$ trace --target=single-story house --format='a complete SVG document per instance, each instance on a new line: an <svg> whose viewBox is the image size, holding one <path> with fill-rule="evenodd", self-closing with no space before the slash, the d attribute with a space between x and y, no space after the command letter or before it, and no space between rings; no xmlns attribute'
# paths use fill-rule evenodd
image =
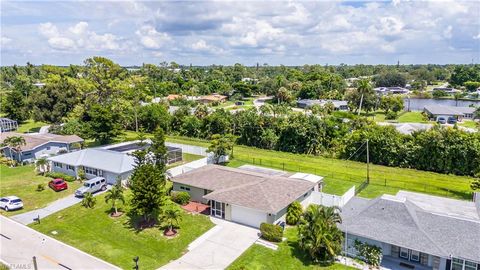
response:
<svg viewBox="0 0 480 270"><path fill-rule="evenodd" d="M2 146L0 149L6 157L22 162L32 162L36 159L50 156L58 154L62 152L70 152L71 150L78 149L80 142L81 144L84 140L78 136L74 135L61 135L46 133L43 134L33 133L28 134L12 132L2 132L0 135L0 144L3 144L4 140L9 137L22 137L25 141L25 145L19 146L19 151L6 145Z"/></svg>
<svg viewBox="0 0 480 270"><path fill-rule="evenodd" d="M308 99L301 99L297 101L297 107L302 108L308 108L314 105L318 105L323 106L329 102L333 104L335 109L335 110L342 111L348 111L349 109L347 101L337 100L328 100Z"/></svg>
<svg viewBox="0 0 480 270"><path fill-rule="evenodd" d="M139 140L125 142L113 144L105 146L99 147L99 149L103 149L107 150L114 151L126 154L131 153L135 151L144 149L151 145L152 143L151 139L147 139L142 142ZM169 146L165 146L167 147L167 159L166 164L170 164L184 160L183 159L183 153L181 148Z"/></svg>
<svg viewBox="0 0 480 270"><path fill-rule="evenodd" d="M383 195L374 199L368 199L357 197L352 198L341 210L342 223L338 225L345 235L346 242L343 246L349 256L358 256L354 245L355 239L382 248L382 265L390 269L403 269L401 265L407 268L416 269L449 270L480 270L480 201L475 202L463 201L404 191L400 191L395 195Z"/></svg>
<svg viewBox="0 0 480 270"><path fill-rule="evenodd" d="M408 94L410 91L408 89L401 87L376 87L378 88L374 88L374 90L377 94L381 95L396 94Z"/></svg>
<svg viewBox="0 0 480 270"><path fill-rule="evenodd" d="M203 96L197 99L198 102L204 104L208 104L216 102L224 102L227 100L227 96L222 95L214 93L214 94Z"/></svg>
<svg viewBox="0 0 480 270"><path fill-rule="evenodd" d="M452 117L460 121L464 118L467 119L474 119L474 113L476 109L473 107L460 107L440 105L428 105L424 107L424 112L428 115L430 119L432 119L436 121L440 118L444 118L446 120L451 117Z"/></svg>
<svg viewBox="0 0 480 270"><path fill-rule="evenodd" d="M454 94L460 92L461 92L461 91L454 88L448 87L436 87L432 89L433 92L440 91L442 91L448 94Z"/></svg>
<svg viewBox="0 0 480 270"><path fill-rule="evenodd" d="M117 179L126 180L129 178L134 168L134 157L124 153L104 149L90 148L48 158L51 163L50 167L51 171L64 173L78 178L78 173L81 168L84 172L87 179L98 177L104 177L109 184L116 184Z"/></svg>
<svg viewBox="0 0 480 270"><path fill-rule="evenodd" d="M307 177L305 174L288 176L267 174L253 171L216 165L207 165L172 178L173 186L173 191L185 191L189 193L192 201L210 204L210 215L220 218L254 227L259 227L261 223L266 222L276 224L285 220L287 208L293 201L299 201L306 207L310 202L310 197L313 191L318 191L318 187L322 181L322 177L316 176Z"/></svg>
<svg viewBox="0 0 480 270"><path fill-rule="evenodd" d="M412 134L414 132L428 130L434 126L433 124L413 123L397 123L381 122L376 123L379 125L386 126L393 126L399 132L403 134L408 135Z"/></svg>

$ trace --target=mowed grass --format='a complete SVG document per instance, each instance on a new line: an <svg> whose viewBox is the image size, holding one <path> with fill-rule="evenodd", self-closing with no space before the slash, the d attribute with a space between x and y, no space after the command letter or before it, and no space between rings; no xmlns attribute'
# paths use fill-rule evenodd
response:
<svg viewBox="0 0 480 270"><path fill-rule="evenodd" d="M312 262L305 251L301 250L298 244L298 234L296 228L292 227L285 230L284 236L288 239L278 244L278 250L273 250L257 244L253 245L248 249L227 268L229 270L241 270L245 269L254 270L261 270L265 269L272 270L278 269L293 270L305 270L309 269L314 270L339 270L343 269L350 270L354 268L339 264L335 264L331 266L322 267Z"/></svg>
<svg viewBox="0 0 480 270"><path fill-rule="evenodd" d="M414 111L416 112L405 112L399 115L398 119L396 120L400 123L429 123L429 121L423 116L422 112Z"/></svg>
<svg viewBox="0 0 480 270"><path fill-rule="evenodd" d="M4 210L0 210L3 215L10 216L44 207L49 203L73 193L81 185L76 182L68 182L68 189L57 193L48 187L48 182L52 179L36 174L33 165L20 166L11 168L0 163L0 197L13 195L21 198L24 204L24 208L21 210L6 212ZM44 185L45 190L41 191L36 191L37 187L40 184Z"/></svg>
<svg viewBox="0 0 480 270"><path fill-rule="evenodd" d="M25 123L19 124L19 126L17 132L22 133L29 133L38 132L42 126L48 125L47 123L41 122L36 122L33 120L30 119L24 122Z"/></svg>
<svg viewBox="0 0 480 270"><path fill-rule="evenodd" d="M463 127L477 129L477 131L479 127L479 123L471 120L463 120L463 121L458 123L458 125Z"/></svg>
<svg viewBox="0 0 480 270"><path fill-rule="evenodd" d="M88 209L78 204L43 219L40 224L31 224L32 228L113 264L125 269L132 269L133 265L132 257L139 256L139 269L155 269L181 256L186 250L188 244L214 226L207 216L188 214L182 210L179 233L177 237L169 239L163 236L163 231L158 227L137 231L130 226L129 217L125 214L115 219L109 217L110 205L105 203L104 199L105 195L99 195L94 209ZM52 234L53 230L57 234Z"/></svg>
<svg viewBox="0 0 480 270"><path fill-rule="evenodd" d="M367 169L365 163L307 155L267 150L237 145L234 149L234 157L228 165L236 167L245 164L253 164L293 172L313 173L324 177L324 191L332 194L341 195L354 185L359 186L366 178ZM360 196L370 198L376 197L385 193L394 194L400 190L406 190L462 199L470 200L472 195L470 185L472 178L463 176L449 175L411 169L391 167L370 164L370 184L359 193ZM208 147L210 143L205 140L168 136L167 141Z"/></svg>

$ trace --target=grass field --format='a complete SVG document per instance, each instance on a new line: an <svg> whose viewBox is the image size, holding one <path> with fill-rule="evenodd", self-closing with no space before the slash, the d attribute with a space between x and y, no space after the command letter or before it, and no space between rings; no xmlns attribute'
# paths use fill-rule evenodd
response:
<svg viewBox="0 0 480 270"><path fill-rule="evenodd" d="M401 112L396 120L390 120L392 121L400 123L430 123L430 121L426 120L423 116L421 112L414 111L416 112ZM386 121L384 112L378 111L375 114L375 116L374 120L377 122L382 122ZM372 118L373 119L373 115Z"/></svg>
<svg viewBox="0 0 480 270"><path fill-rule="evenodd" d="M244 146L234 146L234 158L228 166L239 166L243 164L252 164L294 172L303 172L317 174L324 177L324 192L341 195L354 185L359 186L366 178L366 164L364 163L335 159L267 150ZM371 198L385 193L394 194L399 190L407 190L432 194L442 196L464 199L471 199L472 194L470 188L471 178L460 176L442 174L417 170L376 165L370 165L370 184L360 192L360 196ZM182 137L173 137L169 136L166 141L203 146L209 146L209 141Z"/></svg>
<svg viewBox="0 0 480 270"><path fill-rule="evenodd" d="M87 209L78 204L43 219L41 224L32 224L32 228L48 235L120 267L124 269L133 269L132 257L139 256L139 269L155 269L175 259L179 258L186 249L188 244L212 227L213 223L205 215L194 215L183 212L178 236L172 239L167 239L160 228L156 227L138 231L131 227L128 216L124 215L115 219L109 217L110 206L104 202L104 194L97 197L97 203L94 209ZM57 234L52 234L53 230Z"/></svg>
<svg viewBox="0 0 480 270"><path fill-rule="evenodd" d="M479 124L478 123L471 120L464 120L460 123L457 124L460 126L470 128L477 129L479 128Z"/></svg>
<svg viewBox="0 0 480 270"><path fill-rule="evenodd" d="M289 228L285 230L285 237L288 239L278 244L278 250L273 250L260 245L254 244L227 268L229 270L239 270L243 269L256 270L269 269L302 270L306 269L317 270L339 270L343 269L347 270L356 269L340 264L336 264L326 267L322 267L313 263L307 256L306 252L302 251L298 245L298 237L296 228Z"/></svg>
<svg viewBox="0 0 480 270"><path fill-rule="evenodd" d="M38 132L42 126L48 125L48 124L41 122L36 122L30 119L30 120L25 121L24 123L19 125L17 132L22 133L27 133Z"/></svg>
<svg viewBox="0 0 480 270"><path fill-rule="evenodd" d="M21 210L7 212L0 210L3 215L10 216L44 207L49 203L73 193L80 185L80 184L76 182L68 183L68 189L63 191L56 192L46 186L51 179L40 175L37 175L34 170L34 166L30 165L11 168L1 164L0 167L0 197L14 195L22 199L25 207ZM38 184L43 184L46 189L42 191L36 191Z"/></svg>

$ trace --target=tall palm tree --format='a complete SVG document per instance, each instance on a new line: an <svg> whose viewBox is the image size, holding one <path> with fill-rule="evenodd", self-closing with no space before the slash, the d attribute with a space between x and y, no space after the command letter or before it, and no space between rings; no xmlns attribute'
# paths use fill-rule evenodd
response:
<svg viewBox="0 0 480 270"><path fill-rule="evenodd" d="M111 189L107 191L107 193L105 197L105 202L108 203L111 201L112 205L112 208L114 208L115 214L116 215L118 214L117 205L117 201L119 201L123 203L125 203L125 199L123 193L123 189L120 184L115 184Z"/></svg>
<svg viewBox="0 0 480 270"><path fill-rule="evenodd" d="M306 251L314 261L321 262L333 262L335 256L341 252L343 235L341 231L337 228L336 223L341 222L341 219L336 208L317 205L310 205L302 216L299 226L299 231L300 247Z"/></svg>
<svg viewBox="0 0 480 270"><path fill-rule="evenodd" d="M182 219L180 210L177 208L172 207L164 210L161 216L162 220L168 225L168 230L171 231L173 230L173 226L176 225L178 226L180 220Z"/></svg>
<svg viewBox="0 0 480 270"><path fill-rule="evenodd" d="M365 95L373 90L369 80L367 79L362 79L357 82L357 90L358 92L361 96L360 102L358 110L359 110L358 113L360 114L362 107L363 99Z"/></svg>
<svg viewBox="0 0 480 270"><path fill-rule="evenodd" d="M17 151L19 161L21 161L21 147L26 145L26 142L24 138L20 136L10 136L12 137L7 137L2 144L9 147L10 155L12 158L12 149L14 149L16 153Z"/></svg>

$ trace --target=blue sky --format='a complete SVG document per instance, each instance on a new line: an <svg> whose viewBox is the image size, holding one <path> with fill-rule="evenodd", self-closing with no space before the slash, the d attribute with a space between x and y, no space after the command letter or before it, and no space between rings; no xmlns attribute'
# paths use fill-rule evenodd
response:
<svg viewBox="0 0 480 270"><path fill-rule="evenodd" d="M1 65L24 64L28 61L34 64L53 64L58 65L81 64L84 59L96 55L108 57L123 65L135 65L175 61L182 64L206 65L239 63L250 65L267 63L271 65L336 64L396 64L397 60L404 64L417 63L480 63L480 1L455 1L407 2L396 0L392 2L274 1L171 1L167 2L151 1L61 1L5 1L1 0Z"/></svg>

